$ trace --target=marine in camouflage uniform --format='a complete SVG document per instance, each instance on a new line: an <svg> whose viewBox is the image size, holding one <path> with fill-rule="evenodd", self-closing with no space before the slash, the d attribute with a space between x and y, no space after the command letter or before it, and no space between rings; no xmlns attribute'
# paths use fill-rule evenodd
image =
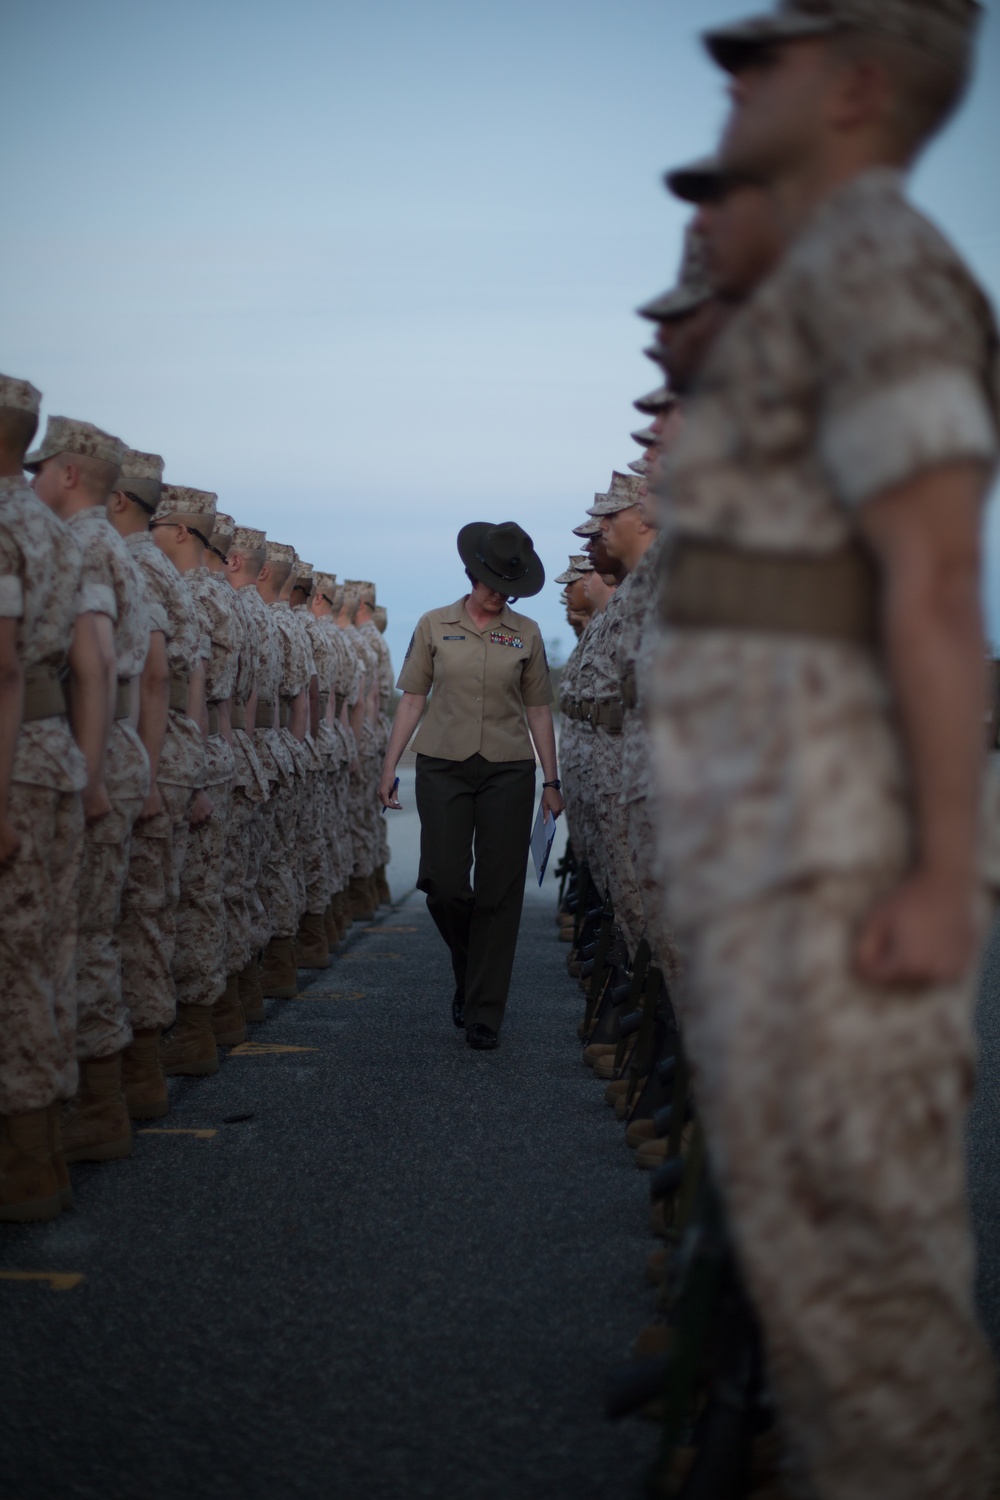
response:
<svg viewBox="0 0 1000 1500"><path fill-rule="evenodd" d="M181 876L187 852L192 799L204 783L205 757L201 728L188 712L192 676L203 675L199 626L193 600L181 574L155 543L148 526L161 497L163 460L157 455L128 451L109 508L109 517L121 535L144 580L153 628L163 631L170 680L166 726L154 779L161 805L153 815L141 818L134 827L124 890L120 928L123 997L131 1019L133 1039L123 1054L123 1091L131 1119L159 1118L168 1112L169 1100L159 1054L159 1037L176 1019L176 994L173 975Z"/></svg>
<svg viewBox="0 0 1000 1500"><path fill-rule="evenodd" d="M332 905L340 935L346 934L352 924L353 918L348 889L354 866L354 853L351 812L351 767L356 757L356 747L350 725L350 716L360 698L363 676L359 660L349 647L336 621L343 602L344 585L338 585L334 574L320 574L312 603L314 618L323 630L333 651L335 673L327 715L328 725L339 746L331 765L330 791L337 841L340 852L340 882L333 894Z"/></svg>
<svg viewBox="0 0 1000 1500"><path fill-rule="evenodd" d="M234 589L229 577L227 560L236 527L232 516L218 512L205 557L206 565L216 582L222 606L235 615L241 637L229 716L229 742L234 762L223 883L226 918L226 990L213 1010L213 1026L218 1043L236 1046L247 1037L240 994L240 980L258 949L254 935L261 925L257 888L259 869L259 809L269 795L269 782L253 746L252 731L256 710L256 680L259 654L258 627L252 612L246 608L247 592Z"/></svg>
<svg viewBox="0 0 1000 1500"><path fill-rule="evenodd" d="M77 1053L81 1066L80 1088L63 1118L64 1151L67 1161L116 1159L132 1154L131 1126L121 1087L121 1055L132 1039L132 1029L122 990L121 953L118 932L133 826L150 789L148 757L131 719L138 709L138 683L149 649L150 619L144 582L124 542L108 521L104 508L127 450L123 443L89 424L50 417L42 444L25 459L25 466L35 472L35 493L65 519L84 557L81 589L86 610L110 622L110 642L115 661L117 692L108 735L104 776L110 810L87 823L81 880L76 969L77 997Z"/></svg>
<svg viewBox="0 0 1000 1500"><path fill-rule="evenodd" d="M995 1371L975 1318L963 1138L974 1067L973 982L873 980L860 938L902 898L923 850L893 663L874 646L877 606L894 622L901 595L876 599L861 547L889 495L919 520L919 486L997 463L996 326L987 302L951 246L905 201L900 171L875 164L822 196L778 268L737 315L709 358L661 487L670 547L663 601L666 622L649 687L651 735L661 793L657 827L671 913L686 961L688 1047L697 1070L699 1111L743 1270L763 1323L773 1387L806 1492L830 1500L979 1500L988 1493L996 1441ZM719 59L738 70L756 43L774 43L772 89L784 78L782 39L846 28L905 46L925 66L953 64L956 87L967 70L972 7L953 0L831 0L824 6L789 3L767 20L710 39ZM794 54L804 68L827 59L824 49ZM755 619L732 603L753 593Z"/></svg>
<svg viewBox="0 0 1000 1500"><path fill-rule="evenodd" d="M256 954L265 950L277 934L291 943L296 929L295 885L283 840L289 791L294 781L294 765L277 722L282 658L281 638L271 612L257 590L257 579L266 562L266 534L261 530L237 526L229 552L229 577L247 614L255 622L257 648L254 747L268 785L268 800L257 806L251 831L256 882L251 925L255 951L240 978L240 1001L247 1020L263 1020L264 1014L260 967Z"/></svg>
<svg viewBox="0 0 1000 1500"><path fill-rule="evenodd" d="M84 821L80 794L87 782L87 765L70 731L63 684L77 615L86 605L80 591L82 555L68 528L36 499L17 471L0 476L0 620L14 624L16 660L22 680L15 684L19 704L4 706L8 728L20 722L11 751L9 788L0 815L11 838L0 867L0 1221L52 1219L72 1199L58 1138L59 1101L71 1097L77 1087L75 977L78 885L83 853ZM0 449L8 467L15 471L36 427L41 394L26 381L0 375Z"/></svg>
<svg viewBox="0 0 1000 1500"><path fill-rule="evenodd" d="M560 676L559 689L560 730L559 745L560 774L566 806L568 836L578 867L587 863L586 843L583 835L581 779L582 759L579 748L581 733L577 707L579 700L577 689L577 677L585 633L592 615L584 601L584 611L588 617L579 632L577 642L565 663ZM574 585L581 583L585 574L593 567L584 555L570 556L570 568L554 580L564 585L567 597Z"/></svg>
<svg viewBox="0 0 1000 1500"><path fill-rule="evenodd" d="M349 803L353 852L353 867L348 889L352 914L355 919L368 920L375 914L378 899L371 886L375 868L375 847L372 802L378 817L377 799L372 796L372 787L377 784L379 767L373 765L374 737L371 720L376 667L354 624L360 603L358 591L345 580L343 600L337 623L342 632L345 645L356 663L360 676L358 699L350 709L349 726L353 738L355 753L351 766Z"/></svg>
<svg viewBox="0 0 1000 1500"><path fill-rule="evenodd" d="M357 584L361 602L355 624L367 647L375 669L372 724L374 740L375 786L391 733L391 712L394 696L395 677L390 652L377 622L376 586L372 583L363 581ZM380 815L377 797L372 795L372 819L374 854L374 892L376 904L389 902L391 897L386 874L391 855L388 840L387 819Z"/></svg>
<svg viewBox="0 0 1000 1500"><path fill-rule="evenodd" d="M306 907L301 917L297 937L298 966L305 968L329 968L331 940L335 945L339 933L331 927L330 902L339 877L339 862L331 834L327 788L328 758L331 747L322 730L333 672L333 657L314 620L308 603L315 589L313 564L298 560L290 601L295 622L304 633L314 669L309 691L309 720L304 744L311 757L304 787L303 855L306 878Z"/></svg>
<svg viewBox="0 0 1000 1500"><path fill-rule="evenodd" d="M333 574L314 572L311 599L301 615L309 636L317 671L318 700L317 705L318 727L317 744L323 763L323 772L316 789L321 810L319 814L327 860L329 894L325 917L328 948L332 948L341 937L336 898L346 887L350 873L346 863L347 848L345 844L342 810L346 805L341 789L346 793L349 762L348 745L337 717L337 685L343 660L334 631L329 627L330 596L334 594L336 583Z"/></svg>
<svg viewBox="0 0 1000 1500"><path fill-rule="evenodd" d="M177 995L177 1022L161 1045L161 1060L165 1073L198 1076L218 1071L218 1054L211 1011L226 991L227 953L224 882L230 799L236 764L226 735L243 637L235 611L222 590L226 585L204 565L204 554L215 524L218 497L212 492L166 484L153 521L154 539L182 573L195 607L200 631L200 647L205 666L205 705L202 726L205 749L204 794L211 804L211 815L192 828L181 884L174 972Z"/></svg>

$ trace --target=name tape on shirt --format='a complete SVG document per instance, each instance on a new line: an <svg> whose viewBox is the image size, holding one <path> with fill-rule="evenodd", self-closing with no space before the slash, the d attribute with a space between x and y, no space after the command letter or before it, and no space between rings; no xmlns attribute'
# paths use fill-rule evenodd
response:
<svg viewBox="0 0 1000 1500"><path fill-rule="evenodd" d="M490 640L491 644L512 647L516 649L524 649L524 644L521 636L502 630L492 630L490 636Z"/></svg>

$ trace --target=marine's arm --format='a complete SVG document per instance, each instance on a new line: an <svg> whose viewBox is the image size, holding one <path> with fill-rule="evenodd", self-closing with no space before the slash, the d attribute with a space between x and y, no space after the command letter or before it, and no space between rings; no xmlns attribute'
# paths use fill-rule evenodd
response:
<svg viewBox="0 0 1000 1500"><path fill-rule="evenodd" d="M557 780L557 761L555 737L551 708L547 705L525 707L530 733L542 768L544 781ZM543 805L556 817L564 811L565 803L560 791L553 788L546 788L543 793Z"/></svg>
<svg viewBox="0 0 1000 1500"><path fill-rule="evenodd" d="M4 616L0 621L0 867L14 858L20 847L20 837L8 820L9 797L15 752L22 723L24 680L17 649L18 620Z"/></svg>
<svg viewBox="0 0 1000 1500"><path fill-rule="evenodd" d="M157 785L159 762L166 734L169 711L170 676L164 631L153 629L150 634L148 653L139 684L139 715L137 731L148 755L150 774L150 791L136 820L142 822L154 816L162 810L162 798Z"/></svg>
<svg viewBox="0 0 1000 1500"><path fill-rule="evenodd" d="M392 789L398 762L415 731L425 708L427 695L404 692L398 705L384 759L378 794L383 807L400 808L398 796Z"/></svg>
<svg viewBox="0 0 1000 1500"><path fill-rule="evenodd" d="M874 910L860 936L856 958L859 973L872 983L926 985L954 982L966 975L978 952L977 862L983 758L982 719L985 697L983 624L980 600L981 516L988 475L980 463L950 463L921 475L869 501L860 512L863 532L882 566L884 652L912 780L916 833L913 867L899 886Z"/></svg>

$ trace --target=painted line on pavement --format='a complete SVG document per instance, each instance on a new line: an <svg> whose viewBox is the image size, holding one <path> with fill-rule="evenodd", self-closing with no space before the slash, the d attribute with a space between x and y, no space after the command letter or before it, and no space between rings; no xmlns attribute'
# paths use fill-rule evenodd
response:
<svg viewBox="0 0 1000 1500"><path fill-rule="evenodd" d="M82 1273L70 1273L31 1271L0 1271L0 1280L16 1282L47 1282L51 1291L69 1291L79 1286L85 1278Z"/></svg>

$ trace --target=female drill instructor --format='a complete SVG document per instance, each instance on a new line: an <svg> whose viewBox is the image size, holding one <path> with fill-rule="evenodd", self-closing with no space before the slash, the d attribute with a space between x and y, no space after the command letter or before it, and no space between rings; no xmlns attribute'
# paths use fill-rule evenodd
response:
<svg viewBox="0 0 1000 1500"><path fill-rule="evenodd" d="M416 801L422 827L418 887L426 894L428 908L451 953L456 987L451 1014L471 1047L481 1050L496 1048L507 997L519 927L534 806L535 768L532 740L543 770L545 805L554 816L564 810L557 773L548 666L537 624L507 607L510 600L538 594L544 583L544 570L526 533L513 522L496 525L480 522L462 528L457 546L473 590L453 605L427 612L417 624L397 685L402 692L384 762L378 797L386 808L400 807L393 785L397 763L417 725L433 687L426 718L417 735Z"/></svg>

